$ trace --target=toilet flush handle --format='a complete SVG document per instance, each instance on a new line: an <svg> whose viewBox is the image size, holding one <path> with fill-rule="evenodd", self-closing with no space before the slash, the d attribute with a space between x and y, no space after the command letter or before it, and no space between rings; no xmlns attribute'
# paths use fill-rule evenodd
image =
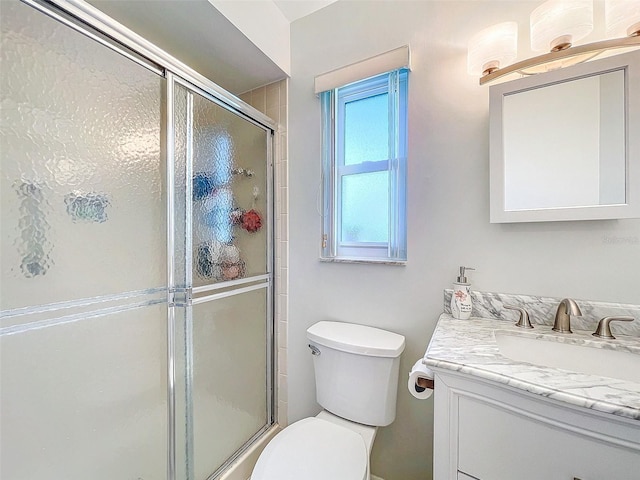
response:
<svg viewBox="0 0 640 480"><path fill-rule="evenodd" d="M321 351L315 346L311 344L308 344L308 345L311 350L312 355L317 356L319 356L321 353Z"/></svg>

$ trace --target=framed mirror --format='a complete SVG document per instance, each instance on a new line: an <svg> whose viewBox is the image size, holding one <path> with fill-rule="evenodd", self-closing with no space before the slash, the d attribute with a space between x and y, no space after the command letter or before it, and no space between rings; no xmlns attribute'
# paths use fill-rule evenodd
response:
<svg viewBox="0 0 640 480"><path fill-rule="evenodd" d="M640 50L500 84L490 87L490 221L494 223L640 218Z"/></svg>

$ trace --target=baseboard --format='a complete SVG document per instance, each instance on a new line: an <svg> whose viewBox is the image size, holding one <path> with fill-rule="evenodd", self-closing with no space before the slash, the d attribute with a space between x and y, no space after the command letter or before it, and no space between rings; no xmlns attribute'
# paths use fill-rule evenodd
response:
<svg viewBox="0 0 640 480"><path fill-rule="evenodd" d="M373 475L371 475L370 478L370 480L385 480L380 477Z"/></svg>
<svg viewBox="0 0 640 480"><path fill-rule="evenodd" d="M249 480L254 467L261 453L268 443L282 428L275 424L263 437L252 445L242 456L238 458L220 478L220 480Z"/></svg>

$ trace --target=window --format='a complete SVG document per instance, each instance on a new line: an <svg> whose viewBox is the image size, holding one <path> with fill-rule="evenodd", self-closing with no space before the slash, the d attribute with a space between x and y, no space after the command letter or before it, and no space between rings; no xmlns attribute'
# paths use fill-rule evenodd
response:
<svg viewBox="0 0 640 480"><path fill-rule="evenodd" d="M321 93L323 130L323 199L324 213L322 257L328 259L401 262L406 260L406 145L407 131L407 69L400 69Z"/></svg>

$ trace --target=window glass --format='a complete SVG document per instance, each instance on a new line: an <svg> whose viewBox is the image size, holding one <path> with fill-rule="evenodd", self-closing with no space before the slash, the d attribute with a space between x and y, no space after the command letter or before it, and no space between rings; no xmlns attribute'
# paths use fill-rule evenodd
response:
<svg viewBox="0 0 640 480"><path fill-rule="evenodd" d="M406 162L407 110L407 70L401 69L350 84L321 94L323 126L323 221L322 258L385 262L404 262L406 258Z"/></svg>
<svg viewBox="0 0 640 480"><path fill-rule="evenodd" d="M344 124L344 165L351 165L369 161L374 161L387 159L389 154L388 137L389 126L388 99L389 94L385 93L345 103Z"/></svg>
<svg viewBox="0 0 640 480"><path fill-rule="evenodd" d="M348 175L342 177L341 218L341 242L388 242L389 210L389 175L386 170L379 172Z"/></svg>

